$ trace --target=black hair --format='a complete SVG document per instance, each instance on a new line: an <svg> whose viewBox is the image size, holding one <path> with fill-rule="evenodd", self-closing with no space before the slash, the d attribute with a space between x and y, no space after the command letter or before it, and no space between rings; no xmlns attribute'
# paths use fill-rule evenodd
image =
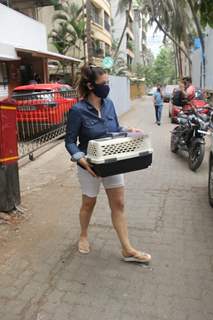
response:
<svg viewBox="0 0 213 320"><path fill-rule="evenodd" d="M88 83L89 83L93 84L98 78L100 76L104 75L106 72L103 68L92 65L86 64L81 68L81 74L79 83L78 88L80 95L80 96L85 98L89 96L90 90L88 87Z"/></svg>
<svg viewBox="0 0 213 320"><path fill-rule="evenodd" d="M183 81L186 81L192 83L192 78L188 76L186 77L185 78L184 76Z"/></svg>

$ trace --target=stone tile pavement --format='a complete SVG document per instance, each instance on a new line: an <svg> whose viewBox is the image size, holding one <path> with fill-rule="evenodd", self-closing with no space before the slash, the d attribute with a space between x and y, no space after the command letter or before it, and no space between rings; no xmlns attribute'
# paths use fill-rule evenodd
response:
<svg viewBox="0 0 213 320"><path fill-rule="evenodd" d="M172 155L169 149L169 132L173 126L169 123L167 105L164 109L163 126L157 127L154 123L154 113L151 98L133 101L133 109L121 118L121 123L136 127L141 127L151 135L154 149L154 160L152 168L126 175L126 211L129 222L129 232L133 243L140 248L152 253L153 259L150 267L128 264L120 260L120 247L111 224L109 211L105 195L102 189L90 229L90 237L92 245L92 253L86 256L82 256L76 252L76 243L79 231L78 220L78 212L81 195L75 173L75 166L71 164L62 144L20 170L23 205L27 209L23 223L6 227L0 226L0 320L131 320L213 320L213 211L207 204L207 169L208 147L205 161L197 173L193 173L188 169L186 160L183 155Z"/></svg>

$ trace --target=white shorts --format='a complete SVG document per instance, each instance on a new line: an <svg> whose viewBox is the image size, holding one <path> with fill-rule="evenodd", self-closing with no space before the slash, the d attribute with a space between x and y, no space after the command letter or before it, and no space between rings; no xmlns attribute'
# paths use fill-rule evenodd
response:
<svg viewBox="0 0 213 320"><path fill-rule="evenodd" d="M99 177L98 178L94 177L87 171L83 169L79 166L77 166L78 170L78 177L82 192L82 194L92 198L97 196L99 192L101 183L102 183L105 189L109 189L123 187L124 185L124 175L122 174L107 177L103 178Z"/></svg>

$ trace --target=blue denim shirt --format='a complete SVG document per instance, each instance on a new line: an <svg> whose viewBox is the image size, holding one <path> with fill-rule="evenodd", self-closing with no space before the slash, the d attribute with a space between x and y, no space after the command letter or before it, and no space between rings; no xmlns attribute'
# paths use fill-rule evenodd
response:
<svg viewBox="0 0 213 320"><path fill-rule="evenodd" d="M87 100L82 100L72 107L69 112L67 126L66 131L65 144L66 148L72 157L72 160L76 161L86 154L89 140L106 137L110 132L118 132L125 131L119 124L114 105L112 101L108 97L107 99L103 99L100 111L102 116L100 118L97 111ZM79 144L77 146L77 140L79 140Z"/></svg>
<svg viewBox="0 0 213 320"><path fill-rule="evenodd" d="M163 99L160 92L156 91L154 94L155 100L155 105L159 106L163 106Z"/></svg>

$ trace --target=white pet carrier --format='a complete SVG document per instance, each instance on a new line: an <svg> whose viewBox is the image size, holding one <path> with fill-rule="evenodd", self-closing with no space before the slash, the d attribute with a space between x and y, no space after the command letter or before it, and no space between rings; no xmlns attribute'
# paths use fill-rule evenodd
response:
<svg viewBox="0 0 213 320"><path fill-rule="evenodd" d="M99 176L104 177L122 173L144 169L150 166L152 162L152 150L150 140L148 135L143 135L140 133L119 134L115 133L110 135L110 137L99 139L89 141L87 152L87 161L93 165L93 169L97 174Z"/></svg>

